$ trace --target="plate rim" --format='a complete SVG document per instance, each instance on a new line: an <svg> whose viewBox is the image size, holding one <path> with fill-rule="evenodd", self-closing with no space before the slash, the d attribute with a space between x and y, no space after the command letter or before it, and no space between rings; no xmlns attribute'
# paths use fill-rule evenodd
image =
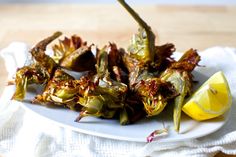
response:
<svg viewBox="0 0 236 157"><path fill-rule="evenodd" d="M147 143L146 137L140 138L135 138L125 137L117 135L112 135L89 130L82 129L68 124L63 124L63 123L45 116L26 106L24 102L20 102L15 100L12 100L13 103L18 103L19 105L20 106L27 111L33 113L38 116L63 128L69 129L76 132L94 136L99 137L115 140L128 141L130 142ZM230 113L231 109L224 114L222 119L223 119L219 125L209 132L205 133L202 133L191 137L179 138L175 139L177 138L172 139L170 138L158 138L158 140L154 140L160 143L174 142L178 142L184 140L190 140L206 136L215 132L224 126L225 124L228 120L230 116ZM47 106L39 106L42 107L42 108ZM202 123L200 122L196 121L199 123ZM204 125L203 123L202 125Z"/></svg>

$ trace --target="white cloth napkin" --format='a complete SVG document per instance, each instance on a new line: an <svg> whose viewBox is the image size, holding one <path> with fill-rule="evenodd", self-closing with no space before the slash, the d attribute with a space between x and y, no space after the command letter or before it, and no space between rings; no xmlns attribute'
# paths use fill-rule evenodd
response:
<svg viewBox="0 0 236 157"><path fill-rule="evenodd" d="M14 157L18 156L27 157L106 157L118 157L123 156L138 157L149 156L168 157L172 155L183 156L199 156L203 157L210 156L214 156L217 152L221 151L227 154L236 154L236 108L235 104L236 86L236 72L235 68L236 62L236 49L231 48L213 47L200 53L202 57L203 61L201 64L212 67L206 69L207 72L212 74L217 71L222 70L225 74L230 85L233 98L233 104L231 110L229 119L225 125L219 130L205 137L185 141L166 143L160 143L156 141L148 144L115 140L92 136L80 133L64 128L60 127L53 123L41 118L30 111L26 111L18 105L11 102L10 99L14 91L10 88L6 87L0 99L0 154L4 157ZM26 44L14 42L0 52L0 55L4 58L7 70L10 78L14 75L16 68L24 65L28 49ZM204 60L204 58L213 58L210 60Z"/></svg>

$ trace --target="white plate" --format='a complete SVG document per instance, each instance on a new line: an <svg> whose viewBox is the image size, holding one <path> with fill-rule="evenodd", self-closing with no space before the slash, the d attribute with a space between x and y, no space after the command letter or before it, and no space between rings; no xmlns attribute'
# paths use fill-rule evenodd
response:
<svg viewBox="0 0 236 157"><path fill-rule="evenodd" d="M170 142L183 140L201 137L209 134L214 132L223 126L226 121L228 113L223 116L212 120L202 122L198 122L191 119L186 116L182 116L181 125L181 130L179 134L173 130L172 117L171 115L163 114L157 117L150 119L145 119L131 125L121 126L117 120L107 120L90 117L83 118L80 123L74 122L79 113L70 110L59 108L51 108L38 105L34 105L25 102L21 103L22 107L28 110L35 112L43 117L55 122L60 126L72 129L72 130L87 134L108 138L122 140L141 142L146 142L148 135L152 132L157 129L163 129L163 122L168 129L169 129L168 136L160 137L158 142Z"/></svg>
<svg viewBox="0 0 236 157"><path fill-rule="evenodd" d="M123 126L120 125L118 120L108 120L91 117L86 117L82 119L79 123L74 121L78 115L78 113L67 109L47 107L35 104L31 104L30 102L34 97L37 91L32 88L27 94L26 100L20 105L28 110L32 111L51 121L55 122L59 125L79 132L102 137L114 139L132 141L141 142L145 142L148 135L155 130L163 128L163 122L168 129L169 127L169 135L158 139L161 142L170 142L183 140L201 137L209 134L214 132L223 126L227 119L229 114L227 113L222 116L218 118L206 121L200 122L195 121L183 114L181 122L181 126L180 133L176 133L173 129L172 113L168 110L159 115L159 116L147 119L144 119L134 124ZM199 81L199 85L203 82L213 74L219 70L221 70L220 66L215 68L215 63L211 65L208 61L209 57L204 56L201 65L207 65L207 67L198 67L194 73L194 79Z"/></svg>

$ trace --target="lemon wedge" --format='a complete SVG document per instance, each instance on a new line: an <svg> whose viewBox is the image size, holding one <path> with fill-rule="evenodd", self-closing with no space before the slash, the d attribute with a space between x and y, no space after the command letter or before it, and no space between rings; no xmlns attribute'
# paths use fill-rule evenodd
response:
<svg viewBox="0 0 236 157"><path fill-rule="evenodd" d="M223 73L224 72L219 71L213 75L192 95L184 105L182 109L187 115L196 120L200 121L209 119L217 117L223 114L231 107L232 101L232 97L228 83Z"/></svg>

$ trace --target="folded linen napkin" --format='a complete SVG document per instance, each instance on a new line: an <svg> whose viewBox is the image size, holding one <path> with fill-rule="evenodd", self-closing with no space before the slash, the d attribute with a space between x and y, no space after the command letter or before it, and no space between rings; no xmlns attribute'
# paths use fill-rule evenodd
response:
<svg viewBox="0 0 236 157"><path fill-rule="evenodd" d="M17 156L32 157L112 157L126 156L133 157L153 156L164 157L168 157L172 155L185 156L203 156L201 157L214 156L217 152L221 151L227 154L236 154L236 108L235 104L236 88L236 72L234 69L236 62L236 49L230 48L214 47L206 50L200 53L203 60L200 64L209 66L214 68L207 68L205 72L213 73L220 70L224 72L229 83L233 97L233 104L230 113L229 119L223 127L217 131L207 136L196 139L186 140L186 141L162 143L157 141L149 143L132 142L102 138L73 131L67 128L60 127L56 124L50 121L48 121L33 113L25 110L16 104L12 103L10 99L14 91L9 87L5 88L0 100L0 154L4 157L15 157ZM17 67L23 66L27 57L27 53L28 49L27 44L16 42L11 44L0 52L0 54L5 61L6 67L9 74L7 78L11 78L14 74ZM204 60L204 58L210 59L212 60Z"/></svg>

